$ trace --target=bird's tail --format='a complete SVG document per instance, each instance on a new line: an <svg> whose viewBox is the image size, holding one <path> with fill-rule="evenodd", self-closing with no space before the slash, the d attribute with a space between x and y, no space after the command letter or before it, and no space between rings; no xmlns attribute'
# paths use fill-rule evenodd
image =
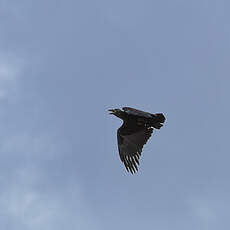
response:
<svg viewBox="0 0 230 230"><path fill-rule="evenodd" d="M163 114L161 113L155 113L157 114L152 114L151 124L154 128L159 129L163 126L163 124L161 124L165 122L165 118Z"/></svg>

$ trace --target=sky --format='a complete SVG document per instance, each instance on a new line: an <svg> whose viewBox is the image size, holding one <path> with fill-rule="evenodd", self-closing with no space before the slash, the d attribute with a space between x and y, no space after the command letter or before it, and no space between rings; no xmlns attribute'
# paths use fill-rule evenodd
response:
<svg viewBox="0 0 230 230"><path fill-rule="evenodd" d="M136 229L173 230L206 230L229 229L230 208L229 127L230 69L229 65L230 53L229 0L165 0L161 1L115 0L76 0L48 0L32 1L0 0L0 208L0 217L1 229L8 230L77 230ZM116 132L121 124L120 120L108 114L108 109L124 107L128 106L151 112L163 112L166 117L165 125L159 131L155 131L143 150L138 173L134 175L127 173L119 158L117 147Z"/></svg>

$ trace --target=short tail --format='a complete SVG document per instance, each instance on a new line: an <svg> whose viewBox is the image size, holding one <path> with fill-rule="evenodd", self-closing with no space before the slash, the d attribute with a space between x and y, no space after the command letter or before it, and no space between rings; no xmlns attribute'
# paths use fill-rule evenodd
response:
<svg viewBox="0 0 230 230"><path fill-rule="evenodd" d="M164 125L162 123L166 122L165 121L165 116L161 113L155 113L157 114L152 114L151 124L154 128L159 129Z"/></svg>

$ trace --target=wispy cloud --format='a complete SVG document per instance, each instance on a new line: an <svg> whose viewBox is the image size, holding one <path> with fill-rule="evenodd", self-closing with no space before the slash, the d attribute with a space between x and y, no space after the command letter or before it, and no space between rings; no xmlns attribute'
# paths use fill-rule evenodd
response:
<svg viewBox="0 0 230 230"><path fill-rule="evenodd" d="M191 205L192 211L196 217L202 221L202 222L207 223L211 223L215 221L216 219L216 210L213 206L213 202L209 202L211 201L201 197L199 198L195 198L191 199L190 204Z"/></svg>
<svg viewBox="0 0 230 230"><path fill-rule="evenodd" d="M9 55L1 55L0 58L0 100L7 98L10 94L10 93L14 94L16 90L19 85L19 79L21 75L23 67L23 63L21 59L13 57Z"/></svg>
<svg viewBox="0 0 230 230"><path fill-rule="evenodd" d="M58 156L60 153L58 149L58 143L54 146L55 140L44 135L34 136L32 137L28 134L22 134L22 136L18 135L10 135L5 139L4 144L0 150L2 154L0 158L9 153L11 157L6 160L22 158L24 163L13 164L13 168L10 163L5 160L6 168L1 171L10 176L7 180L2 177L2 181L0 195L1 216L7 216L14 224L18 225L18 229L32 229L36 230L61 229L65 227L69 229L99 229L97 222L89 204L81 188L81 184L77 183L56 178L53 174L59 176L59 168L55 168L53 164L52 173L42 164L47 165L47 161L55 159L57 166L59 160ZM0 217L0 222L7 221ZM41 162L36 164L36 160ZM12 228L11 223L7 223ZM55 152L56 158L53 157Z"/></svg>
<svg viewBox="0 0 230 230"><path fill-rule="evenodd" d="M229 212L229 209L227 204L229 204L229 199L228 195L224 194L221 195L222 191L218 191L218 190L214 193L210 191L205 195L194 195L188 199L188 203L190 207L192 215L193 215L198 223L200 223L200 226L203 226L203 229L216 229L218 225L220 227L220 223L224 223L227 219L226 218Z"/></svg>

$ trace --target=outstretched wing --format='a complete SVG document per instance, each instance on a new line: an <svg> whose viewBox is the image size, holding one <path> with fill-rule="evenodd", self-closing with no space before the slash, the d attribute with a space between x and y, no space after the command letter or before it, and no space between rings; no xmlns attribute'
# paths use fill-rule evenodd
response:
<svg viewBox="0 0 230 230"><path fill-rule="evenodd" d="M153 114L139 110L129 107L124 107L122 108L127 114L131 115L144 117L148 118L152 118Z"/></svg>
<svg viewBox="0 0 230 230"><path fill-rule="evenodd" d="M139 165L139 158L141 155L142 150L143 146L147 141L150 137L153 131L153 128L144 126L140 127L136 126L137 127L127 127L125 123L118 129L117 133L118 145L118 146L120 158L121 160L124 164L128 172L134 173L139 170L138 169L137 165Z"/></svg>

